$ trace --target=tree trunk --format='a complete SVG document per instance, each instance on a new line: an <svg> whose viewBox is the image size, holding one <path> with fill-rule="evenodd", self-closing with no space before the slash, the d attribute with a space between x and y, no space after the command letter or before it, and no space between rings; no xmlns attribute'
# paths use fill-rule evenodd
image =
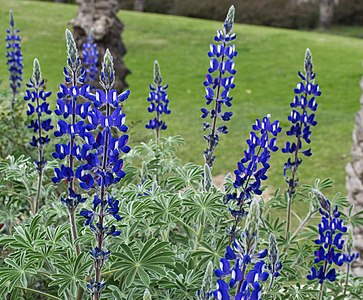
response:
<svg viewBox="0 0 363 300"><path fill-rule="evenodd" d="M325 30L329 29L331 27L333 19L334 13L334 9L337 1L335 0L320 0L319 3L319 7L320 15L319 19L320 27Z"/></svg>
<svg viewBox="0 0 363 300"><path fill-rule="evenodd" d="M90 30L92 30L94 39L98 46L99 58L99 63L98 68L100 73L102 59L107 48L109 49L114 59L114 64L116 79L114 88L121 92L123 90L128 86L125 80L126 76L130 73L129 69L124 65L123 57L126 53L126 49L122 41L121 35L124 25L117 16L119 8L118 0L76 0L79 5L77 17L71 21L74 31L74 35L78 48L81 49L83 44L87 37ZM98 82L91 82L91 85L99 87ZM79 50L79 54L81 55L81 51Z"/></svg>
<svg viewBox="0 0 363 300"><path fill-rule="evenodd" d="M144 11L145 1L146 0L134 0L134 10L136 11L140 11L140 12Z"/></svg>
<svg viewBox="0 0 363 300"><path fill-rule="evenodd" d="M360 111L355 116L355 126L353 132L353 140L351 154L351 162L347 164L346 169L347 174L346 181L346 186L348 193L348 200L355 205L355 213L363 210L363 92L360 100ZM354 231L355 249L360 252L360 258L353 266L353 273L362 276L363 274L363 265L362 261L363 253L363 227L357 227ZM360 83L362 91L363 91L363 76Z"/></svg>

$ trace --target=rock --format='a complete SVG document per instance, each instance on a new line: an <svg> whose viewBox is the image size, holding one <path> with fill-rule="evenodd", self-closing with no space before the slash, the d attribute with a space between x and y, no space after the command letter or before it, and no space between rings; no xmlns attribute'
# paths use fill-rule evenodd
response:
<svg viewBox="0 0 363 300"><path fill-rule="evenodd" d="M355 118L355 126L353 132L352 141L353 141L351 153L351 162L347 164L346 169L347 176L346 179L346 186L348 193L348 200L355 205L354 210L355 213L363 209L363 94L360 100L361 107L359 112L356 113ZM355 250L360 252L360 259L352 264L352 270L355 275L359 276L363 275L363 227L356 227L354 230L354 234ZM363 91L363 77L360 84Z"/></svg>
<svg viewBox="0 0 363 300"><path fill-rule="evenodd" d="M79 50L82 46L86 39L90 30L92 30L94 39L98 46L99 58L99 73L101 68L101 63L106 49L109 49L114 59L114 66L116 73L116 77L115 88L120 92L128 86L125 80L126 76L130 73L129 69L124 65L123 57L126 53L126 49L122 41L121 36L124 26L123 24L117 16L119 8L118 0L77 0L79 7L77 17L71 21L74 30L73 34ZM99 87L98 81L96 82L91 82L91 85Z"/></svg>

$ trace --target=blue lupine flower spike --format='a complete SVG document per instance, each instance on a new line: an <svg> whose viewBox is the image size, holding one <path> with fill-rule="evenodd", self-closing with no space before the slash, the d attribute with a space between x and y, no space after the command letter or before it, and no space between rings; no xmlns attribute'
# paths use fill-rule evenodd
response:
<svg viewBox="0 0 363 300"><path fill-rule="evenodd" d="M16 94L18 93L21 86L24 66L23 63L23 58L21 50L21 43L20 30L15 28L15 24L13 12L10 10L10 27L6 31L6 56L8 68L10 74L9 81L10 88L12 92L11 111L13 111L16 99Z"/></svg>
<svg viewBox="0 0 363 300"><path fill-rule="evenodd" d="M224 25L223 30L219 30L214 38L215 44L210 44L210 51L208 55L211 59L210 64L204 85L206 89L206 105L212 105L212 109L201 108L202 118L211 117L211 123L204 121L204 130L210 132L203 136L207 143L207 147L204 152L205 163L211 168L215 159L214 153L219 141L219 134L228 134L228 129L226 125L218 125L216 120L220 119L225 122L229 121L233 113L229 111L222 112L222 104L227 107L231 107L233 98L229 96L229 92L235 87L234 80L235 71L233 58L238 54L235 50L235 45L231 43L236 39L236 34L232 32L233 22L234 24L235 9L233 5L229 9Z"/></svg>
<svg viewBox="0 0 363 300"><path fill-rule="evenodd" d="M220 269L215 270L215 274L218 278L217 283L217 287L213 294L216 299L226 300L233 299L237 300L246 299L260 299L262 288L261 284L267 280L270 273L264 270L269 269L264 260L268 253L267 249L258 252L258 232L260 216L259 215L260 209L256 199L251 204L250 210L243 230L241 234L240 238L235 238L233 244L226 249L225 257L220 260ZM228 280L223 278L229 278Z"/></svg>
<svg viewBox="0 0 363 300"><path fill-rule="evenodd" d="M32 120L28 128L32 129L35 135L32 137L31 146L37 149L38 155L38 159L34 162L38 171L38 179L37 192L32 204L32 213L35 215L38 209L38 205L40 200L40 195L42 183L43 171L46 162L44 157L43 146L48 143L50 140L48 132L53 129L50 118L43 118L50 115L52 111L49 109L49 105L46 100L51 94L51 92L45 92L45 83L42 78L40 65L39 61L35 57L33 65L33 73L32 77L27 85L28 88L25 93L24 100L29 101L28 106L27 115L31 116L35 115L35 120Z"/></svg>
<svg viewBox="0 0 363 300"><path fill-rule="evenodd" d="M288 187L287 193L288 197L287 210L287 217L285 237L287 240L289 232L290 232L292 201L298 183L297 172L302 161L301 154L305 156L311 156L312 154L310 148L305 148L304 145L310 143L311 128L316 126L315 115L317 108L316 98L322 94L319 89L319 85L314 83L315 77L315 73L313 73L313 68L312 55L310 49L306 49L304 64L305 74L299 71L298 74L301 80L294 90L295 95L290 105L292 109L290 116L288 118L291 124L290 128L286 133L287 135L293 137L293 141L287 141L284 148L282 148L282 152L290 155L287 161L284 165L284 170L283 174Z"/></svg>
<svg viewBox="0 0 363 300"><path fill-rule="evenodd" d="M78 233L76 225L75 212L78 204L86 200L78 191L78 186L75 175L78 162L81 158L81 154L84 149L80 143L82 143L81 137L87 136L91 140L95 138L91 134L87 135L85 131L84 119L88 116L88 112L90 108L90 102L84 102L84 98L89 89L88 85L83 85L85 78L85 72L80 60L75 42L71 32L67 29L65 34L67 49L67 65L63 71L65 80L65 84L60 84L59 91L57 95L55 114L60 117L56 130L54 133L55 137L68 137L68 143L61 144L61 143L55 145L55 152L52 154L54 159L65 160L59 168L55 168L55 176L51 179L55 183L65 181L68 187L68 194L60 201L67 206L72 235L72 240L75 246L75 250L78 256L80 253L80 245L76 242L78 238Z"/></svg>
<svg viewBox="0 0 363 300"><path fill-rule="evenodd" d="M100 78L100 84L105 90L96 90L95 94L89 93L86 96L94 105L93 109L88 112L89 123L82 134L85 142L80 153L82 159L85 163L78 167L75 176L79 181L82 188L86 190L93 190L97 192L94 197L92 209L82 210L80 214L85 218L85 224L94 232L96 240L96 246L91 250L90 254L93 261L94 271L94 276L87 286L93 300L100 300L102 290L106 287L105 283L101 277L101 271L108 258L110 255L110 251L104 248L104 242L107 237L112 236L118 236L121 232L117 230L115 225L111 224L111 220L119 221L123 218L119 215L119 200L114 199L110 193L112 185L120 181L125 175L123 168L123 161L120 154L129 152L131 148L127 145L128 139L128 135L114 136L112 129L116 129L121 132L126 132L128 128L125 124L125 115L122 111L120 103L126 100L130 92L128 91L118 94L116 90L112 89L115 81L115 73L113 65L113 57L107 48L104 57Z"/></svg>
<svg viewBox="0 0 363 300"><path fill-rule="evenodd" d="M147 99L149 103L148 112L153 113L155 112L156 114L155 118L151 119L145 126L147 129L155 130L156 140L159 144L161 130L166 130L167 128L165 122L161 120L161 114L170 114L171 112L169 108L169 101L168 96L166 90L169 86L167 85L162 86L162 78L159 64L156 59L154 62L154 80L153 84L150 84L150 90L151 90Z"/></svg>
<svg viewBox="0 0 363 300"><path fill-rule="evenodd" d="M261 183L268 178L266 174L270 167L269 163L271 152L275 152L279 149L276 145L276 137L281 131L278 120L271 122L270 117L272 116L268 115L261 120L257 119L247 140L247 150L244 151L244 156L237 165L237 169L235 171L234 192L228 192L224 197L224 202L230 206L229 209L235 220L234 224L229 231L230 237L230 241L232 241L236 233L237 226L241 221L243 217L247 214L246 208L248 208L254 196L263 194L262 193Z"/></svg>
<svg viewBox="0 0 363 300"><path fill-rule="evenodd" d="M83 65L85 68L85 83L90 84L96 80L98 72L98 57L99 53L98 52L97 45L94 40L93 33L92 29L89 33L87 38L82 47L82 61Z"/></svg>
<svg viewBox="0 0 363 300"><path fill-rule="evenodd" d="M320 205L321 222L318 226L319 237L315 240L315 244L320 248L314 252L315 257L314 261L314 265L311 269L310 274L306 276L308 280L313 280L318 279L319 284L321 285L319 299L323 299L324 291L324 284L326 280L333 282L335 281L337 275L336 270L333 266L333 264L340 267L345 263L350 263L351 259L350 252L346 253L343 252L343 247L344 243L343 234L347 232L347 227L344 226L343 221L340 217L340 213L337 206L333 207L328 199L320 192L316 190L312 190Z"/></svg>

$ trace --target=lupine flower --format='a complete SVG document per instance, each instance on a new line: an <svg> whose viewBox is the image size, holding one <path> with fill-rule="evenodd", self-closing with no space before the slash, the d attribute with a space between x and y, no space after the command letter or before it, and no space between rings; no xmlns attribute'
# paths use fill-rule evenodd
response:
<svg viewBox="0 0 363 300"><path fill-rule="evenodd" d="M9 68L10 75L9 79L10 83L10 87L12 91L13 96L12 103L12 110L15 100L15 96L18 92L21 86L23 71L24 66L23 65L23 58L21 50L21 38L19 34L20 30L15 28L15 24L13 12L10 10L10 27L5 31L7 32L6 39L6 46L7 50L6 52L7 64Z"/></svg>
<svg viewBox="0 0 363 300"><path fill-rule="evenodd" d="M306 275L308 280L313 280L318 279L319 283L323 286L325 281L328 280L331 282L335 281L337 274L336 270L333 266L335 265L341 267L344 263L348 263L352 258L349 253L347 254L343 253L343 244L344 246L343 234L347 231L347 227L344 226L343 221L340 217L340 213L337 206L333 208L330 202L323 194L318 191L314 190L314 193L320 204L319 211L322 217L321 222L318 226L319 236L315 241L315 244L320 248L314 252L315 257L314 261L314 265L311 269L310 274ZM323 288L320 289L321 296L323 292Z"/></svg>
<svg viewBox="0 0 363 300"><path fill-rule="evenodd" d="M117 91L112 89L115 81L115 72L113 66L113 59L108 49L105 54L100 77L100 83L105 91L97 90L95 94L90 93L85 96L94 104L92 109L88 114L89 123L81 134L86 142L82 147L81 154L81 158L85 163L78 167L75 176L79 181L82 188L86 190L94 189L97 193L94 197L92 210L82 210L80 214L86 219L85 224L94 232L97 246L92 249L90 254L93 261L94 271L94 277L87 286L90 293L94 300L100 299L101 295L101 291L105 288L105 284L101 277L101 270L111 253L104 248L104 240L109 236L118 236L121 232L117 230L115 225L109 225L109 218L114 219L118 221L122 219L119 213L119 200L114 199L110 193L110 186L120 181L125 175L123 168L123 161L120 154L129 152L131 147L127 146L128 136L125 134L120 137L112 135L112 129L117 129L121 132L126 132L128 128L125 124L125 115L122 111L120 103L127 99L129 91L118 94Z"/></svg>
<svg viewBox="0 0 363 300"><path fill-rule="evenodd" d="M311 127L316 126L315 115L318 105L315 98L321 95L318 84L314 84L315 74L313 71L313 67L311 51L307 48L305 55L305 75L300 71L297 73L302 81L298 83L297 87L294 90L295 95L293 100L290 104L292 110L288 119L291 123L291 128L285 133L289 136L294 136L294 141L287 141L284 148L282 148L282 153L288 153L296 157L292 161L290 157L284 167L284 176L289 186L294 188L297 184L297 180L292 174L291 178L287 178L287 171L291 171L294 175L302 160L298 155L300 152L305 156L311 156L312 154L310 148L305 148L303 143L310 144Z"/></svg>
<svg viewBox="0 0 363 300"><path fill-rule="evenodd" d="M75 246L76 255L79 255L81 250L79 244L77 243L78 235L75 216L75 210L79 203L85 202L86 199L77 191L77 183L75 175L77 168L77 160L82 160L82 154L86 149L82 147L80 137L85 132L84 120L87 116L90 104L81 102L80 98L88 92L88 86L83 86L85 79L85 72L80 60L75 42L71 32L67 29L65 34L67 47L67 66L63 70L66 84L60 84L60 89L57 95L57 104L54 113L62 118L57 122L57 129L54 133L55 137L67 137L69 142L64 144L56 144L54 153L52 154L55 159L66 160L59 168L55 168L55 176L51 179L55 183L65 181L68 186L68 194L65 198L61 197L61 203L65 204L68 210L69 220L71 227L72 241Z"/></svg>
<svg viewBox="0 0 363 300"><path fill-rule="evenodd" d="M168 106L169 102L168 96L166 92L168 85L162 86L162 78L158 61L154 60L154 84L150 84L150 91L149 96L146 100L149 102L148 113L156 113L156 117L150 120L145 126L148 129L155 130L157 143L159 142L160 136L160 131L168 129L165 122L160 119L162 114L170 114L171 112Z"/></svg>
<svg viewBox="0 0 363 300"><path fill-rule="evenodd" d="M311 130L317 123L315 119L315 112L318 106L315 98L321 95L319 88L319 85L314 83L315 78L315 74L313 71L312 55L310 49L306 49L304 63L305 75L301 71L297 72L302 82L299 82L294 90L295 95L290 105L292 109L290 116L288 118L291 124L290 129L285 133L289 136L293 137L293 140L287 141L284 148L282 148L282 152L290 155L287 161L284 165L283 175L288 186L287 224L286 225L286 239L290 230L291 216L291 207L292 197L298 184L297 172L298 168L302 161L301 154L305 156L312 156L311 148L306 148L306 144L310 143Z"/></svg>
<svg viewBox="0 0 363 300"><path fill-rule="evenodd" d="M97 45L94 41L93 35L92 31L91 31L88 36L82 47L82 62L85 69L86 76L85 79L85 83L89 84L93 81L95 81L98 73L98 57L99 53L98 52Z"/></svg>
<svg viewBox="0 0 363 300"><path fill-rule="evenodd" d="M261 251L257 251L258 241L259 211L259 206L257 200L254 200L251 205L244 229L243 230L240 239L235 238L232 246L227 246L225 257L220 260L220 269L215 270L215 275L219 278L217 281L217 288L213 293L215 299L223 300L236 299L234 300L248 299L259 300L262 290L261 283L266 281L269 277L264 260L267 254L267 248Z"/></svg>
<svg viewBox="0 0 363 300"><path fill-rule="evenodd" d="M231 213L236 220L235 224L231 230L230 234L234 235L237 225L246 213L244 205L250 205L254 195L262 195L261 183L268 178L266 173L269 168L270 153L278 150L276 143L276 137L281 130L278 119L272 122L270 120L270 116L269 115L260 120L256 118L256 122L252 127L249 139L247 139L247 150L244 151L244 156L241 161L237 163L237 168L234 172L236 177L234 183L235 192L225 194L224 201L226 204L233 200L234 208L230 208Z"/></svg>
<svg viewBox="0 0 363 300"><path fill-rule="evenodd" d="M217 119L224 121L229 121L232 115L229 111L222 112L222 104L227 107L231 107L233 98L228 93L235 87L234 80L235 71L233 59L237 54L235 46L232 42L236 39L236 34L232 33L232 29L234 20L235 12L233 4L229 10L225 21L223 30L219 30L214 38L215 44L210 44L210 51L208 55L211 59L210 64L204 85L206 89L206 105L212 105L212 109L201 108L202 118L210 117L212 124L204 121L204 130L210 130L204 137L208 145L204 152L204 157L207 164L211 168L215 159L214 151L219 141L219 134L228 134L228 129L226 125L217 126Z"/></svg>
<svg viewBox="0 0 363 300"><path fill-rule="evenodd" d="M60 168L55 168L55 175L52 179L53 183L58 183L64 180L67 182L69 194L66 199L61 198L61 202L67 205L69 209L74 210L80 202L86 201L81 195L76 193L75 178L76 169L75 160L81 160L82 147L79 145L77 140L84 131L84 120L87 116L88 111L90 107L90 103L82 103L78 100L87 93L89 88L87 85L83 86L85 79L85 72L82 66L73 37L70 31L66 29L66 37L68 58L67 61L68 66L64 68L65 81L67 85L61 84L57 97L57 102L55 114L62 117L57 124L57 130L53 133L57 137L67 136L70 141L66 144L56 144L54 153L52 154L54 158L62 160L67 159L68 166L62 164Z"/></svg>
<svg viewBox="0 0 363 300"><path fill-rule="evenodd" d="M24 98L25 101L29 101L28 106L27 115L31 116L36 113L36 119L32 121L28 127L33 130L36 135L32 139L30 145L38 149L39 154L38 158L39 159L35 162L39 173L42 169L44 167L45 161L42 151L43 146L50 141L49 136L45 133L54 128L52 127L50 118L42 120L42 116L46 115L50 115L52 111L49 108L49 103L47 103L47 99L51 94L51 92L47 92L44 90L45 86L45 82L42 78L40 66L38 59L34 58L33 73L32 77L27 85L28 89L26 91Z"/></svg>
<svg viewBox="0 0 363 300"><path fill-rule="evenodd" d="M27 115L31 116L35 114L35 120L32 120L28 128L33 130L34 134L30 143L31 146L36 148L38 153L38 158L35 162L38 172L38 182L37 193L32 204L32 209L34 215L37 211L37 208L39 200L44 166L46 162L44 157L43 148L45 144L49 143L50 139L47 132L53 129L50 118L44 119L44 115L50 115L52 111L49 109L49 105L46 100L51 94L51 92L46 92L44 79L42 78L40 65L38 59L34 58L33 73L32 77L27 85L28 89L26 91L24 98L25 101L29 101L28 106Z"/></svg>

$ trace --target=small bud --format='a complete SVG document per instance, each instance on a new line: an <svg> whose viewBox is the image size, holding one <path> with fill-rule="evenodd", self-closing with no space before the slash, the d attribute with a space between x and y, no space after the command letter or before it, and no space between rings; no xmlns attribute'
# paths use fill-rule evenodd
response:
<svg viewBox="0 0 363 300"><path fill-rule="evenodd" d="M40 64L37 58L35 58L33 64L33 73L32 78L35 84L38 86L42 79L41 75L41 71Z"/></svg>
<svg viewBox="0 0 363 300"><path fill-rule="evenodd" d="M197 299L200 300L209 300L212 293L213 287L213 263L210 261L207 266L203 279L201 288L197 293Z"/></svg>
<svg viewBox="0 0 363 300"><path fill-rule="evenodd" d="M101 75L101 83L106 90L108 90L112 88L114 84L115 80L115 73L114 69L113 58L109 50L110 49L106 49L102 66Z"/></svg>
<svg viewBox="0 0 363 300"><path fill-rule="evenodd" d="M260 214L259 204L257 200L255 199L254 198L250 206L250 207L246 221L242 239L247 248L251 250L252 251L257 247L258 239L258 233Z"/></svg>
<svg viewBox="0 0 363 300"><path fill-rule="evenodd" d="M148 171L147 162L143 161L141 166L140 173L141 180L142 184L146 179L147 181L148 175Z"/></svg>
<svg viewBox="0 0 363 300"><path fill-rule="evenodd" d="M204 169L203 186L205 191L209 191L213 185L213 180L211 171L210 167L206 164L204 165Z"/></svg>
<svg viewBox="0 0 363 300"><path fill-rule="evenodd" d="M329 200L319 191L315 189L312 189L312 192L313 194L319 202L321 206L326 212L330 214L331 208L331 206Z"/></svg>
<svg viewBox="0 0 363 300"><path fill-rule="evenodd" d="M309 82L311 77L311 76L313 73L313 69L312 54L309 48L307 48L305 54L304 66L305 70L306 77Z"/></svg>
<svg viewBox="0 0 363 300"><path fill-rule="evenodd" d="M154 82L156 86L160 86L162 82L162 78L159 64L157 60L154 60Z"/></svg>
<svg viewBox="0 0 363 300"><path fill-rule="evenodd" d="M65 33L66 39L67 48L68 62L69 67L74 71L76 70L80 63L76 44L72 34L70 30L66 29Z"/></svg>
<svg viewBox="0 0 363 300"><path fill-rule="evenodd" d="M272 233L270 233L269 238L269 259L274 272L275 271L276 271L279 257L278 248L276 238L274 234Z"/></svg>
<svg viewBox="0 0 363 300"><path fill-rule="evenodd" d="M10 26L13 27L15 26L14 17L13 11L11 9L9 13L10 17Z"/></svg>
<svg viewBox="0 0 363 300"><path fill-rule="evenodd" d="M152 297L150 291L147 289L146 289L143 295L143 300L152 300Z"/></svg>
<svg viewBox="0 0 363 300"><path fill-rule="evenodd" d="M224 28L225 34L229 34L231 31L233 26L235 15L235 7L232 5L229 9L229 10L224 23Z"/></svg>

